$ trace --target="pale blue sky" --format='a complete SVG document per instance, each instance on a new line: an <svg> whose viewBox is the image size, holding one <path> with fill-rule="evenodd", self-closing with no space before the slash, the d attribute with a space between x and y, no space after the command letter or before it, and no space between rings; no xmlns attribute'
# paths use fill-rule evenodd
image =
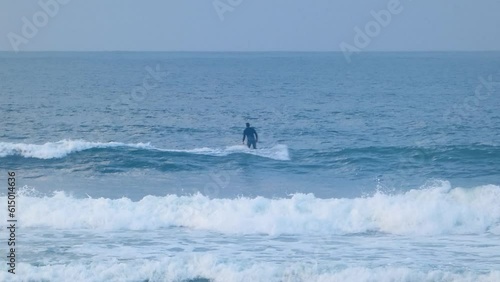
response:
<svg viewBox="0 0 500 282"><path fill-rule="evenodd" d="M342 41L355 47L356 26L363 30L374 18L370 11L386 10L391 0L232 0L147 0L142 1L122 0L64 0L67 4L59 4L59 11L44 19L44 11L39 2L64 1L60 0L41 0L33 1L1 0L0 5L0 51L11 51L15 48L21 51L54 50L99 51L104 50L161 51L339 51ZM400 0L399 13L392 15L385 27L379 24L380 30L374 30L368 44L359 49L364 51L449 50L500 50L500 0L425 0L421 1ZM33 24L33 15L38 15L38 31L23 34L23 17ZM218 14L213 4L218 1L220 7L233 4L232 10Z"/></svg>

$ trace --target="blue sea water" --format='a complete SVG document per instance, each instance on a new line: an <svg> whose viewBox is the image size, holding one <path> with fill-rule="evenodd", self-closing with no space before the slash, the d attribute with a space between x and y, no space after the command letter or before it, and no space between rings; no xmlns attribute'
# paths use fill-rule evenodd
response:
<svg viewBox="0 0 500 282"><path fill-rule="evenodd" d="M0 269L0 281L500 281L500 52L360 53L348 64L341 53L191 53L117 52L83 53L41 52L37 53L0 53L0 201L2 226L7 222L7 171L17 172L17 256L16 275L9 274L5 262ZM241 144L245 122L250 122L259 134L258 150L250 150ZM6 258L8 233L2 228L0 242Z"/></svg>

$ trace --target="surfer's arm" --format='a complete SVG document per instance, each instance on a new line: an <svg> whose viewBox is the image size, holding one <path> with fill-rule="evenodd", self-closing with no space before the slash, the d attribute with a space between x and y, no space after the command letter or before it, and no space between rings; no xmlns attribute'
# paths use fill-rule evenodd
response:
<svg viewBox="0 0 500 282"><path fill-rule="evenodd" d="M243 134L243 138L242 142L246 141L245 140L245 136L246 138L245 131Z"/></svg>
<svg viewBox="0 0 500 282"><path fill-rule="evenodd" d="M256 138L256 142L258 142L258 135L256 131L254 129L254 133Z"/></svg>

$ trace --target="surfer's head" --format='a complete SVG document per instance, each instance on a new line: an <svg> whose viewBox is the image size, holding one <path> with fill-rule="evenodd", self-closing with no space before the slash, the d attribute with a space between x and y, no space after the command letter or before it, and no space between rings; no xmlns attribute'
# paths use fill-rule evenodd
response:
<svg viewBox="0 0 500 282"><path fill-rule="evenodd" d="M250 125L247 121L246 126L246 127L250 127Z"/></svg>

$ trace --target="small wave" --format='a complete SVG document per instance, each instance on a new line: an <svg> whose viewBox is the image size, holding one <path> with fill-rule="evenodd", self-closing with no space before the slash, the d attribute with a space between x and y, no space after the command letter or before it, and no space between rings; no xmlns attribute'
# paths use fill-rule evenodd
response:
<svg viewBox="0 0 500 282"><path fill-rule="evenodd" d="M71 153L97 148L127 147L149 149L153 147L148 143L127 144L118 142L108 142L104 143L100 142L90 142L82 140L62 140L57 142L48 142L42 145L34 144L14 143L0 142L0 157L4 157L8 156L17 155L29 158L47 159L60 158L64 157Z"/></svg>
<svg viewBox="0 0 500 282"><path fill-rule="evenodd" d="M265 148L254 150L249 149L244 146L230 146L223 148L199 148L182 150L158 148L153 146L148 143L142 143L130 144L118 142L90 142L82 140L62 140L57 142L48 142L42 145L34 144L16 143L0 142L0 157L13 156L21 156L27 158L47 159L62 158L72 153L93 149L104 148L115 148L120 147L133 148L166 152L170 152L198 154L216 156L226 156L232 154L249 154L277 160L290 160L287 145L276 145L270 148Z"/></svg>
<svg viewBox="0 0 500 282"><path fill-rule="evenodd" d="M125 198L117 199L95 198L77 199L59 191L49 197L37 197L21 195L25 208L19 211L20 221L26 227L72 228L118 230L146 230L176 226L227 233L252 234L342 234L373 232L422 235L435 234L478 234L488 232L500 235L500 187L493 185L470 188L451 188L449 183L444 182L432 188L412 190L402 194L390 195L378 192L372 196L351 199L343 198L320 199L311 194L296 194L289 198L275 199L263 198L211 199L200 194L189 196L168 195L163 197L147 196L137 202ZM0 201L6 200L4 195Z"/></svg>
<svg viewBox="0 0 500 282"><path fill-rule="evenodd" d="M432 160L444 160L455 159L461 161L465 159L469 159L473 160L486 158L491 159L496 159L500 158L500 146L480 144L472 144L468 145L458 145L424 146L375 146L355 148L345 148L338 151L327 152L332 156L350 156L355 159L361 157L365 158L367 157L377 159L383 156L384 158L391 157L408 160L412 160L416 162L422 162Z"/></svg>
<svg viewBox="0 0 500 282"><path fill-rule="evenodd" d="M272 159L279 160L290 160L288 149L287 145L276 145L272 147L268 148L263 148L255 150L247 148L243 145L234 145L232 146L228 146L224 148L200 148L189 150L159 150L166 151L170 151L191 153L208 155L217 156L226 156L232 154L239 154L237 153L245 154L249 154Z"/></svg>

